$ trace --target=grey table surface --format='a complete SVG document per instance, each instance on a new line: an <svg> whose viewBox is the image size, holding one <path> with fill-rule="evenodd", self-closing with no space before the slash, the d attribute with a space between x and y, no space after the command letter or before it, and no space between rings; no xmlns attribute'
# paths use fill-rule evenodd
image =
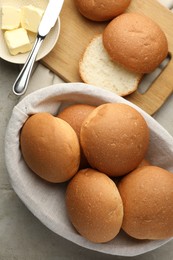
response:
<svg viewBox="0 0 173 260"><path fill-rule="evenodd" d="M107 255L82 248L60 237L49 230L37 220L16 195L11 186L9 181L4 159L4 138L7 124L14 106L18 102L19 98L12 93L12 85L19 72L19 66L4 61L0 59L0 260L44 260L67 259L101 259L109 260L114 259L155 260L153 259L163 260L173 260L173 240L160 248L148 253L138 256L130 258L129 257L123 258L125 257ZM173 94L161 109L153 116L160 124L166 128L169 133L173 136Z"/></svg>

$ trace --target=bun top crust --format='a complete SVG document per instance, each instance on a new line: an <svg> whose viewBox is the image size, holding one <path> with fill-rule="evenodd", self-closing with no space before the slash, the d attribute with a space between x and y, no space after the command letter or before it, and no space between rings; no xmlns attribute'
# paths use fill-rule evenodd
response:
<svg viewBox="0 0 173 260"><path fill-rule="evenodd" d="M26 163L30 169L34 172L39 176L45 180L55 183L63 182L69 180L78 170L80 159L80 149L79 142L77 136L75 132L70 125L63 120L55 117L48 113L38 113L28 118L23 127L21 131L20 140L22 154Z"/></svg>
<svg viewBox="0 0 173 260"><path fill-rule="evenodd" d="M129 172L137 167L139 163L143 160L145 155L148 148L149 140L149 130L145 120L139 112L130 106L125 104L118 103L114 104L112 103L108 103L99 106L92 112L90 114L83 123L81 128L80 137L82 147L85 155L90 165L94 168L111 176L121 176Z"/></svg>
<svg viewBox="0 0 173 260"><path fill-rule="evenodd" d="M124 12L124 11L128 6L130 4L131 0L86 0L74 0L76 6L80 13L87 18L94 21L104 21L109 20Z"/></svg>
<svg viewBox="0 0 173 260"><path fill-rule="evenodd" d="M144 166L139 168L122 178L118 184L118 188L123 201L124 209L124 215L122 229L131 236L138 239L163 239L168 238L173 236L173 174L159 167L155 166Z"/></svg>
<svg viewBox="0 0 173 260"><path fill-rule="evenodd" d="M105 48L113 60L119 63L131 71L139 73L148 73L154 70L166 57L168 53L168 43L166 37L164 33L159 26L152 20L148 17L144 15L136 13L126 13L121 15L114 19L108 24L103 33L103 43Z"/></svg>
<svg viewBox="0 0 173 260"><path fill-rule="evenodd" d="M122 201L117 188L114 182L106 175L102 173L92 169L87 168L78 172L69 183L67 188L66 195L66 201L67 211L70 219L72 223L78 232L83 236L89 240L93 242L98 243L107 242L113 239L119 232L122 224L123 214L123 206Z"/></svg>

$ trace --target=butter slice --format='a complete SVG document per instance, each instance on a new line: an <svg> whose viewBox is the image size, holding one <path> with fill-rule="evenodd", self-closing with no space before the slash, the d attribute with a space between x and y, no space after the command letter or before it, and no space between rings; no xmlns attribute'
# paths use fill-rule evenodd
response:
<svg viewBox="0 0 173 260"><path fill-rule="evenodd" d="M41 9L33 6L31 5L26 6L22 7L21 12L21 24L23 28L29 31L36 33L38 32L38 28L44 12L45 11Z"/></svg>
<svg viewBox="0 0 173 260"><path fill-rule="evenodd" d="M20 21L21 13L20 9L10 6L2 6L2 24L1 28L4 30L12 30L18 28L20 25Z"/></svg>
<svg viewBox="0 0 173 260"><path fill-rule="evenodd" d="M8 47L9 51L12 55L15 55L19 53L23 53L27 52L31 50L32 46L30 43L27 33L27 31L23 28L19 28L11 31L5 31L4 36L6 43Z"/></svg>

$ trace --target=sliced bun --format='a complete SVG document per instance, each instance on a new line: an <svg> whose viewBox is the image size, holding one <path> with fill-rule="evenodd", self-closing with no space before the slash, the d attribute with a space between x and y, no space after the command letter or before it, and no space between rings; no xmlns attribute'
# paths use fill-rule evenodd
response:
<svg viewBox="0 0 173 260"><path fill-rule="evenodd" d="M77 136L75 132L70 125L63 120L55 117L50 114L46 113L37 113L39 114L32 115L25 123L21 131L20 140L22 154L26 163L31 170L45 180L55 183L63 182L69 180L78 170L80 159L80 149L79 142Z"/></svg>
<svg viewBox="0 0 173 260"><path fill-rule="evenodd" d="M102 38L102 34L95 36L87 47L79 63L79 71L81 78L85 83L97 86L107 90L111 91L120 96L125 96L135 91L137 88L142 77L142 74L136 73L131 72L126 69L117 63L112 61L110 57L105 49L103 45Z"/></svg>
<svg viewBox="0 0 173 260"><path fill-rule="evenodd" d="M129 5L131 1L132 0L94 0L96 1L90 0L74 0L76 6L80 13L87 18L94 21L104 21L109 20L120 14L124 12L125 10Z"/></svg>
<svg viewBox="0 0 173 260"><path fill-rule="evenodd" d="M124 214L123 223L122 227L125 232L131 236L138 239L164 239L169 238L173 236L173 174L159 167L153 166L145 166L140 168L139 168L122 178L118 185L119 191L123 201L124 209Z"/></svg>
<svg viewBox="0 0 173 260"><path fill-rule="evenodd" d="M66 202L67 210L69 218L76 229L82 236L93 242L98 243L106 242L112 240L119 232L122 224L123 214L123 208L122 201L117 188L114 182L106 175L95 170L91 169L86 169L78 172L69 183L67 188L66 195Z"/></svg>
<svg viewBox="0 0 173 260"><path fill-rule="evenodd" d="M103 42L104 46L112 59L125 67L129 70L133 71L137 73L148 73L153 71L166 57L168 53L168 43L166 37L164 33L159 26L152 20L148 17L144 15L136 13L124 13L111 21L104 30L103 35Z"/></svg>
<svg viewBox="0 0 173 260"><path fill-rule="evenodd" d="M80 137L80 132L81 126L84 120L95 108L95 106L91 106L86 104L75 104L66 108L57 115L60 118L66 121L75 131L78 137L78 140ZM80 165L80 169L88 167L89 165L81 147L81 156Z"/></svg>
<svg viewBox="0 0 173 260"><path fill-rule="evenodd" d="M148 148L149 140L149 130L147 125L144 119L140 113L129 105L118 103L114 104L112 103L108 103L99 106L95 109L90 114L83 123L81 128L80 137L82 147L86 157L90 165L94 168L111 176L121 176L135 169L144 158Z"/></svg>

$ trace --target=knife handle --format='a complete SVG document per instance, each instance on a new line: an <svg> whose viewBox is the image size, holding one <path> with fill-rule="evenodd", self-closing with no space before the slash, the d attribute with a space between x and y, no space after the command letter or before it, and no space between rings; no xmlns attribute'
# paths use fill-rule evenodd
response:
<svg viewBox="0 0 173 260"><path fill-rule="evenodd" d="M25 92L27 88L28 84L32 69L38 53L40 47L45 37L43 37L38 34L36 40L32 49L25 63L16 80L13 85L13 90L14 94L19 95L23 95Z"/></svg>

